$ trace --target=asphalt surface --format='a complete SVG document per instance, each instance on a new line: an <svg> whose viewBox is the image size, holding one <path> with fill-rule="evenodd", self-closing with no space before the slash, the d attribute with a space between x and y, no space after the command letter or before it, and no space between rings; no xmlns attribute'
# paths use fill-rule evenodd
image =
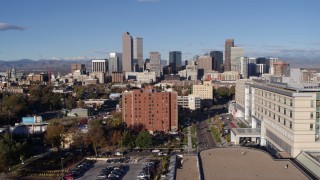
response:
<svg viewBox="0 0 320 180"><path fill-rule="evenodd" d="M82 180L95 180L97 176L101 170L102 169L109 166L122 165L120 164L129 166L129 170L124 176L122 179L124 180L128 180L137 179L137 177L144 166L142 163L133 164L121 163L122 164L116 163L108 163L105 161L99 161L95 163L93 168L89 169L85 174L78 178L75 179Z"/></svg>
<svg viewBox="0 0 320 180"><path fill-rule="evenodd" d="M216 144L214 140L209 127L207 123L207 121L200 121L202 122L198 122L196 126L197 131L197 135L198 149L200 150L212 148L216 147Z"/></svg>

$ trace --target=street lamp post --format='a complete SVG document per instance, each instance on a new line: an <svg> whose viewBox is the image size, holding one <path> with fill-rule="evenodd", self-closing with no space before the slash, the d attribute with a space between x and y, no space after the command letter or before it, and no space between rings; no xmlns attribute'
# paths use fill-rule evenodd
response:
<svg viewBox="0 0 320 180"><path fill-rule="evenodd" d="M65 158L61 158L61 166L63 172L63 159Z"/></svg>

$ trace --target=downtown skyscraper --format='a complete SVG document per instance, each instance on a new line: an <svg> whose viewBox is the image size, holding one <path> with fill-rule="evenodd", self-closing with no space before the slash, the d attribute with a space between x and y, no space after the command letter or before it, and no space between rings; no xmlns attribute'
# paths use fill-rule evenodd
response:
<svg viewBox="0 0 320 180"><path fill-rule="evenodd" d="M231 71L231 47L234 47L234 40L232 39L227 39L225 43L225 56L224 67L224 71Z"/></svg>
<svg viewBox="0 0 320 180"><path fill-rule="evenodd" d="M150 70L151 72L155 72L156 73L156 77L161 77L161 66L160 62L161 60L161 56L159 52L150 52Z"/></svg>
<svg viewBox="0 0 320 180"><path fill-rule="evenodd" d="M133 41L132 37L129 32L126 32L122 34L122 71L129 72L131 72L133 69Z"/></svg>
<svg viewBox="0 0 320 180"><path fill-rule="evenodd" d="M171 67L171 71L172 71L171 73L175 74L179 73L178 72L181 68L181 57L182 55L181 51L173 51L169 52L169 67Z"/></svg>
<svg viewBox="0 0 320 180"><path fill-rule="evenodd" d="M133 40L133 62L134 68L133 66L133 71L142 72L144 68L143 51L143 38L139 37L134 37Z"/></svg>

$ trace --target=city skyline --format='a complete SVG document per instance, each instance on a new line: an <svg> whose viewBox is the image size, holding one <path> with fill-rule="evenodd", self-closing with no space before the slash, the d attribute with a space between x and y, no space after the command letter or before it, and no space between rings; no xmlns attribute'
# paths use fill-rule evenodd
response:
<svg viewBox="0 0 320 180"><path fill-rule="evenodd" d="M63 1L45 2L35 0L27 2L13 1L3 2L0 8L0 41L0 60L17 60L26 58L35 60L42 59L78 59L86 57L107 58L110 52L122 52L121 34L126 31L144 39L143 58L148 57L150 51L158 51L164 60L169 60L169 51L178 50L182 52L182 60L190 59L195 55L200 55L213 50L224 51L224 43L226 39L231 38L235 40L237 46L242 47L245 51L244 55L249 57L270 56L285 58L286 61L301 59L309 61L315 61L320 59L320 38L317 34L320 30L320 25L314 22L319 15L317 8L320 4L318 1L301 2L284 0L280 2L274 1L262 2L244 1L240 2L234 1L223 2L215 1L196 1L140 0L130 0L123 2L118 2L114 0L89 2L90 1ZM175 9L179 5L183 7L183 11ZM106 8L109 12L101 11Z"/></svg>

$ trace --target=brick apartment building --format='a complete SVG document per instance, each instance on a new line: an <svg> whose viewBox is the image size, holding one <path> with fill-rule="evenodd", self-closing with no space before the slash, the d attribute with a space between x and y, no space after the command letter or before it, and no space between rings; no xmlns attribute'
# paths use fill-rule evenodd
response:
<svg viewBox="0 0 320 180"><path fill-rule="evenodd" d="M157 92L150 87L143 89L136 89L128 91L123 92L122 97L122 117L128 128L143 129L150 131L162 131L166 132L178 130L178 111L177 96L177 92Z"/></svg>

